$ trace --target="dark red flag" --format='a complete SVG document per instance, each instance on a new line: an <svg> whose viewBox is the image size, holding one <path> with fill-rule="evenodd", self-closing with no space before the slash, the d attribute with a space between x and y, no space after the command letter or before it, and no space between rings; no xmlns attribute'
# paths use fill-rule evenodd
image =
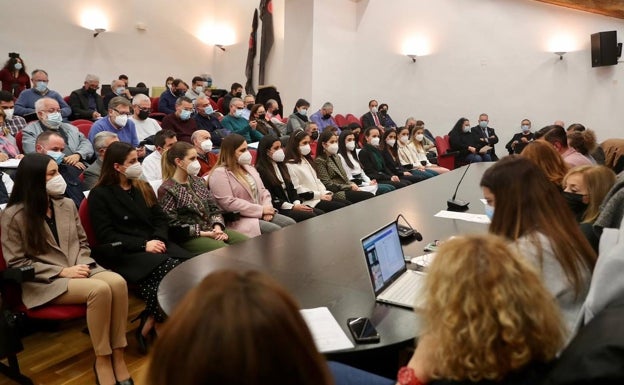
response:
<svg viewBox="0 0 624 385"><path fill-rule="evenodd" d="M245 86L245 90L247 94L255 95L255 92L253 88L253 71L254 61L256 56L257 50L257 40L258 18L258 12L257 8L254 12L249 40L248 54L247 59L245 73L247 80Z"/></svg>
<svg viewBox="0 0 624 385"><path fill-rule="evenodd" d="M261 45L259 63L259 85L265 85L265 73L266 61L274 42L274 34L273 17L272 0L261 0L260 5L260 18L262 21L262 26Z"/></svg>

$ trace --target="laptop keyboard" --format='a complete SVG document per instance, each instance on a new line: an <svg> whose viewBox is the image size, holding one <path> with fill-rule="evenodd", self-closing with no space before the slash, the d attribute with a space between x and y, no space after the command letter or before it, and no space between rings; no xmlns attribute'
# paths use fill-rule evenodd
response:
<svg viewBox="0 0 624 385"><path fill-rule="evenodd" d="M417 273L409 271L382 293L379 297L380 299L398 303L407 306L412 307L416 304L421 304L423 285L425 276Z"/></svg>

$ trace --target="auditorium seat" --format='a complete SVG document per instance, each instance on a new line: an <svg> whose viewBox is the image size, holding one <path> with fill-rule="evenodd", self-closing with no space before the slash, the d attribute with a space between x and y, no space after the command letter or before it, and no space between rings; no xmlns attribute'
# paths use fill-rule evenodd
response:
<svg viewBox="0 0 624 385"><path fill-rule="evenodd" d="M22 130L19 130L16 134L15 136L16 144L20 152L21 153L23 154L24 153L22 144L23 138L23 134Z"/></svg>
<svg viewBox="0 0 624 385"><path fill-rule="evenodd" d="M91 128L93 124L90 122L88 123L84 123L74 124L75 128L76 126L80 132L87 138L89 137L89 133Z"/></svg>
<svg viewBox="0 0 624 385"><path fill-rule="evenodd" d="M160 97L150 97L151 103L151 111L152 113L156 113L159 112L158 107Z"/></svg>
<svg viewBox="0 0 624 385"><path fill-rule="evenodd" d="M91 124L91 126L94 122L90 120L84 119L77 119L69 122L73 125L82 124Z"/></svg>
<svg viewBox="0 0 624 385"><path fill-rule="evenodd" d="M455 168L456 158L457 152L449 152L450 148L450 140L448 134L443 137L437 136L435 139L435 144L437 151L438 155L437 157L439 166L452 170Z"/></svg>
<svg viewBox="0 0 624 385"><path fill-rule="evenodd" d="M346 117L341 114L337 114L335 117L335 120L339 128L341 128L346 127L349 123L346 118Z"/></svg>

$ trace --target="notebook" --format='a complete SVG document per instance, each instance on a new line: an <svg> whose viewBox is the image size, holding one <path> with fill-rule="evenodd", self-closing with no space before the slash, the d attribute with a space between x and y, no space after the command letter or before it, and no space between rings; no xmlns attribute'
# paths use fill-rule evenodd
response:
<svg viewBox="0 0 624 385"><path fill-rule="evenodd" d="M425 274L407 269L401 244L396 220L372 233L361 240L364 255L376 301L408 308L421 307L424 303L424 297L422 293Z"/></svg>

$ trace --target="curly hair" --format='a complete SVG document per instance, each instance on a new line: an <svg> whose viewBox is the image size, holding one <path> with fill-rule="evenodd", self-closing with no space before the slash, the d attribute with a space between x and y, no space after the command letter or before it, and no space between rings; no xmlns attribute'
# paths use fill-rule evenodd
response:
<svg viewBox="0 0 624 385"><path fill-rule="evenodd" d="M596 136L593 130L585 130L583 131L574 131L568 132L567 136L568 142L568 146L573 148L581 154L586 156L593 152L598 146Z"/></svg>
<svg viewBox="0 0 624 385"><path fill-rule="evenodd" d="M564 343L564 328L559 310L552 296L544 286L536 271L500 237L492 235L473 235L450 239L441 245L429 270L425 285L426 303L423 314L426 335L436 342L428 353L434 366L432 370L432 377L461 381L466 380L476 382L484 379L497 381L532 362L547 362L553 359Z"/></svg>

